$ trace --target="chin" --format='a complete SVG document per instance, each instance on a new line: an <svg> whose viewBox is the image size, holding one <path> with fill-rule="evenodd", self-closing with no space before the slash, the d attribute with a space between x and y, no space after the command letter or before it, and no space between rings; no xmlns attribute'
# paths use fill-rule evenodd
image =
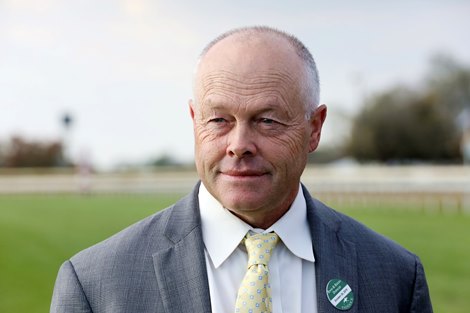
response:
<svg viewBox="0 0 470 313"><path fill-rule="evenodd" d="M254 210L260 207L273 197L272 192L272 184L266 181L266 177L261 180L244 182L219 179L216 183L212 185L213 194L218 201L226 208L235 209L246 211ZM206 188L210 187L205 184Z"/></svg>
<svg viewBox="0 0 470 313"><path fill-rule="evenodd" d="M221 198L220 201L226 209L230 209L236 211L250 211L255 210L261 207L266 201L266 197L263 197L258 193L251 191L252 192L236 193L224 193Z"/></svg>

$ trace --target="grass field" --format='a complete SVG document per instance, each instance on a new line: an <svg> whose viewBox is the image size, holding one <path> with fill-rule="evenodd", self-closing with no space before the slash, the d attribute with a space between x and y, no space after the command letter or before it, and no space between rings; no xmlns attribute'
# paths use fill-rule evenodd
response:
<svg viewBox="0 0 470 313"><path fill-rule="evenodd" d="M38 195L2 195L0 199L0 312L48 312L56 272L62 262L78 251L105 238L132 223L172 203L179 196L122 195L118 196ZM470 283L470 215L424 213L410 208L409 210L385 208L338 208L374 229L388 236L419 255L423 261L427 275L435 312L458 313L468 312L470 305L469 289Z"/></svg>

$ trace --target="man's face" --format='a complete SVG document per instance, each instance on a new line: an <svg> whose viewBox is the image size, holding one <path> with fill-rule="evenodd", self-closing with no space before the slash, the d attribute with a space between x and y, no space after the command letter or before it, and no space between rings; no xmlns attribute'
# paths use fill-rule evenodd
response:
<svg viewBox="0 0 470 313"><path fill-rule="evenodd" d="M318 143L321 127L326 111L324 105L310 120L306 118L306 111L300 83L303 73L302 63L290 49L282 46L276 39L251 42L250 45L228 38L214 46L203 59L197 74L196 103L191 103L190 107L194 125L196 165L200 178L210 193L233 213L254 226L269 226L286 212L297 193L301 174L306 164L307 154L315 149Z"/></svg>

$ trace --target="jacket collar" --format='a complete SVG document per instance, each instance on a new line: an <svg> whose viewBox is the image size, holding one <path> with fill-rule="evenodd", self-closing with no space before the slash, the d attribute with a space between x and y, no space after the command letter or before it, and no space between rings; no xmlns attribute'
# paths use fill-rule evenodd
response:
<svg viewBox="0 0 470 313"><path fill-rule="evenodd" d="M304 186L303 189L307 204L307 217L310 227L312 238L315 257L317 297L318 312L333 313L337 313L341 312L332 305L328 299L326 292L326 287L329 281L333 279L340 279L346 282L352 290L355 299L352 307L346 312L351 313L356 313L358 306L358 280L356 246L345 238L341 230L341 220L335 211L327 207L319 201L312 198Z"/></svg>
<svg viewBox="0 0 470 313"><path fill-rule="evenodd" d="M153 255L154 266L159 290L166 312L211 312L210 298L203 243L197 195L199 187L199 182L193 190L192 193L175 204L169 214L165 227L164 234L172 243L170 248L158 252Z"/></svg>

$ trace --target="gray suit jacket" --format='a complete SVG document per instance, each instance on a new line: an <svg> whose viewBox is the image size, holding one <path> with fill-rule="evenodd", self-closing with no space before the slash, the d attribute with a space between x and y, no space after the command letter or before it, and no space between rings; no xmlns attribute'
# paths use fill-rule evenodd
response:
<svg viewBox="0 0 470 313"><path fill-rule="evenodd" d="M57 277L50 312L93 312L97 313L144 312L211 312L211 307L203 244L196 186L192 193L172 206L133 225L104 241L79 253L63 264ZM315 258L318 313L340 313L326 297L326 285L330 279L338 278L348 282L355 296L355 301L349 312L353 313L432 312L428 290L423 268L418 257L352 219L329 208L311 197L304 187Z"/></svg>

